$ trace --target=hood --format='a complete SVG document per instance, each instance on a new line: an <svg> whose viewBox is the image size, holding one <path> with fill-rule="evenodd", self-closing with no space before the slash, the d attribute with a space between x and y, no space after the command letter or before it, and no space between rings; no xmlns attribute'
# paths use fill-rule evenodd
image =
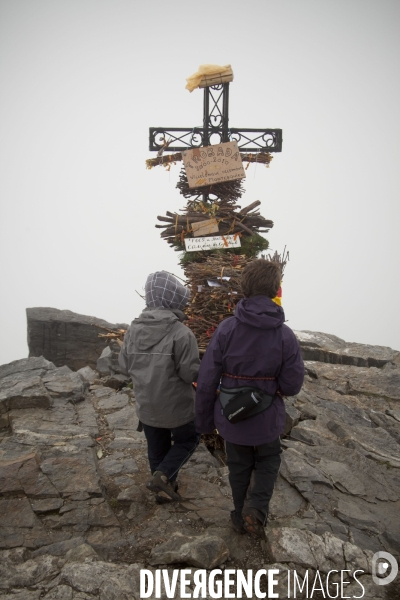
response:
<svg viewBox="0 0 400 600"><path fill-rule="evenodd" d="M175 323L181 319L179 313L183 315L180 311L173 311L161 308L155 309L146 308L141 315L132 322L130 330L130 344L136 351L147 351L160 342L167 334Z"/></svg>
<svg viewBox="0 0 400 600"><path fill-rule="evenodd" d="M284 323L285 319L283 308L279 306L268 297L260 295L240 300L235 309L235 316L239 321L251 326L263 329L273 329L280 326Z"/></svg>
<svg viewBox="0 0 400 600"><path fill-rule="evenodd" d="M149 275L146 281L145 288L145 298L147 307L154 308L164 307L172 310L177 309L182 310L188 302L190 295L190 290L181 284L176 277L165 271L158 271Z"/></svg>

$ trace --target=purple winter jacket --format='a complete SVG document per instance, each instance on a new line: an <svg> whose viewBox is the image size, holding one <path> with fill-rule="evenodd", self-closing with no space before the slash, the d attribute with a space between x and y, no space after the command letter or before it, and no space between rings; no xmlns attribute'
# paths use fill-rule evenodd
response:
<svg viewBox="0 0 400 600"><path fill-rule="evenodd" d="M256 296L242 299L237 305L234 316L221 322L213 335L201 363L197 382L196 403L196 428L199 433L210 433L216 428L224 439L235 444L255 446L273 441L285 430L285 409L283 400L277 395L268 410L235 424L230 423L221 413L221 407L216 394L219 383L228 388L247 386L252 386L262 389L273 396L278 390L282 395L293 396L300 391L304 377L304 366L298 342L292 330L284 324L285 317L283 309L266 296ZM245 376L258 378L274 376L273 380L248 380ZM241 377L238 379L227 377L224 373Z"/></svg>

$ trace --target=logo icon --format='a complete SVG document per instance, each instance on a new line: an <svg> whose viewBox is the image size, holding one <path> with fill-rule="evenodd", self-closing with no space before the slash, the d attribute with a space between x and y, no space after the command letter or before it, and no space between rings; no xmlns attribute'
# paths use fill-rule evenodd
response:
<svg viewBox="0 0 400 600"><path fill-rule="evenodd" d="M396 560L392 555L384 551L380 551L375 553L372 559L372 577L375 584L382 586L387 585L393 581L396 577L398 573L398 564Z"/></svg>

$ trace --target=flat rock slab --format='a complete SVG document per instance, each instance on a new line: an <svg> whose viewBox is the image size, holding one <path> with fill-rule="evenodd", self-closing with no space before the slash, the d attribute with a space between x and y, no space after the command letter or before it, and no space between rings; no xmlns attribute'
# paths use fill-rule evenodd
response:
<svg viewBox="0 0 400 600"><path fill-rule="evenodd" d="M99 562L80 563L74 562L65 564L61 572L60 583L71 587L76 591L93 595L98 594L101 600L131 600L135 598L139 599L140 587L139 572L141 568L137 565L119 565L98 561Z"/></svg>
<svg viewBox="0 0 400 600"><path fill-rule="evenodd" d="M18 380L13 374L0 379L0 404L7 410L26 408L49 408L52 404L52 400L50 394L43 384L42 379L38 376L34 375Z"/></svg>
<svg viewBox="0 0 400 600"><path fill-rule="evenodd" d="M279 475L269 507L269 513L270 517L275 519L289 517L295 515L301 510L305 508L306 504L304 499L295 488L286 481L283 477Z"/></svg>
<svg viewBox="0 0 400 600"><path fill-rule="evenodd" d="M46 388L53 397L61 397L77 402L84 400L85 394L89 387L89 383L82 378L78 373L71 371L68 367L64 366L50 371L42 379Z"/></svg>
<svg viewBox="0 0 400 600"><path fill-rule="evenodd" d="M310 531L287 527L268 527L266 547L269 554L275 562L281 562L286 563L291 562L307 569L312 569L327 573L332 570L347 570L356 556L361 560L361 568L368 569L368 555L354 545L349 545L347 549L347 563L345 558L344 541L330 533L325 533L321 536L315 534Z"/></svg>
<svg viewBox="0 0 400 600"><path fill-rule="evenodd" d="M385 401L394 401L398 402L400 399L400 368L392 366L391 368L359 367L335 364L326 364L317 362L305 361L306 368L312 375L316 379L325 386L342 394L357 395L376 398ZM389 409L396 407L388 406Z"/></svg>
<svg viewBox="0 0 400 600"><path fill-rule="evenodd" d="M348 365L372 367L381 367L388 363L395 361L399 356L399 352L388 347L367 345L347 342L336 336L319 332L305 331L294 331L299 342L304 360L330 363Z"/></svg>
<svg viewBox="0 0 400 600"><path fill-rule="evenodd" d="M139 471L136 461L132 458L114 458L114 456L110 456L103 459L99 462L99 467L103 475L110 476L135 473Z"/></svg>
<svg viewBox="0 0 400 600"><path fill-rule="evenodd" d="M38 376L40 377L44 375L50 370L55 369L55 365L51 362L47 360L42 356L36 357L17 360L0 366L0 379L12 375L17 379L23 376Z"/></svg>
<svg viewBox="0 0 400 600"><path fill-rule="evenodd" d="M46 531L41 522L33 511L28 499L22 498L0 499L0 548L14 548L22 546L33 549L56 542L59 534ZM60 537L66 537L62 533Z"/></svg>
<svg viewBox="0 0 400 600"><path fill-rule="evenodd" d="M57 558L50 556L41 556L34 559L28 560L22 563L15 564L10 561L4 561L0 566L0 590L6 590L15 587L22 587L26 588L31 587L45 581L49 581L59 574L61 567Z"/></svg>
<svg viewBox="0 0 400 600"><path fill-rule="evenodd" d="M110 411L113 411L122 409L128 405L130 399L128 395L124 394L120 394L112 393L98 400L98 408L106 413Z"/></svg>
<svg viewBox="0 0 400 600"><path fill-rule="evenodd" d="M59 494L57 490L46 475L40 469L38 456L34 451L13 459L9 460L0 460L0 494L13 494L24 493L26 496L34 498L58 498Z"/></svg>
<svg viewBox="0 0 400 600"><path fill-rule="evenodd" d="M135 408L131 405L127 405L122 409L115 412L107 415L107 419L109 426L113 429L123 430L127 430L136 431L138 424L138 419Z"/></svg>
<svg viewBox="0 0 400 600"><path fill-rule="evenodd" d="M62 496L72 495L78 492L85 492L91 495L102 495L99 476L97 471L95 459L92 451L87 450L78 455L70 456L60 456L53 458L48 458L41 463L41 470L45 473L52 483Z"/></svg>
<svg viewBox="0 0 400 600"><path fill-rule="evenodd" d="M99 504L93 504L91 500L86 501L77 501L64 504L59 513L50 515L43 518L43 523L48 527L54 529L71 528L75 532L85 532L91 527L119 527L119 523L107 502L102 502Z"/></svg>
<svg viewBox="0 0 400 600"><path fill-rule="evenodd" d="M149 562L153 565L163 564L184 563L201 568L212 569L226 561L229 557L229 551L225 541L216 536L206 534L199 536L186 536L176 532L168 541L155 547L151 552Z"/></svg>
<svg viewBox="0 0 400 600"><path fill-rule="evenodd" d="M336 516L345 523L353 526L360 530L364 530L372 534L378 534L383 531L383 526L377 519L376 515L372 514L368 509L365 502L356 502L350 498L342 497L339 499L336 511Z"/></svg>

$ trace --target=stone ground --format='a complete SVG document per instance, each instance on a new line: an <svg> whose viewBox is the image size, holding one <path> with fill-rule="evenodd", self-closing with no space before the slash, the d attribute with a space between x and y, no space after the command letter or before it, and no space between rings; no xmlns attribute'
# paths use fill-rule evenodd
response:
<svg viewBox="0 0 400 600"><path fill-rule="evenodd" d="M140 569L223 569L280 569L279 590L281 599L288 597L285 588L288 570L313 579L317 571L325 577L330 570L363 569L364 598L400 598L396 581L390 586L377 586L371 581L372 555L382 549L400 558L400 355L389 349L356 345L348 350L331 335L324 345L322 334L299 332L321 360L306 361L307 377L300 395L287 401L287 423L281 472L271 504L265 542L235 533L230 526L231 497L226 466L201 444L181 472L179 480L182 502L157 503L145 486L149 473L144 434L137 432L134 393L117 377L100 378L89 367L74 373L67 366L57 367L42 357L25 359L0 367L0 599L17 600L126 600L138 599ZM359 596L361 588L353 579L345 594Z"/></svg>

